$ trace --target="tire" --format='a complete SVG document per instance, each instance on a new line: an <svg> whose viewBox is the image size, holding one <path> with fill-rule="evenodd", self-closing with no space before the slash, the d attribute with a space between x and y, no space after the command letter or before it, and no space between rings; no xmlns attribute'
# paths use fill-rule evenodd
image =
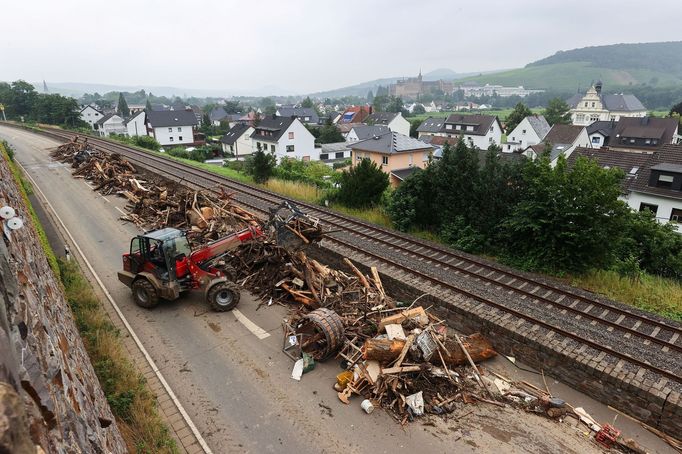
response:
<svg viewBox="0 0 682 454"><path fill-rule="evenodd" d="M138 306L148 309L155 307L159 302L159 297L155 287L146 279L142 278L133 282L132 289L134 300Z"/></svg>
<svg viewBox="0 0 682 454"><path fill-rule="evenodd" d="M297 325L296 332L309 336L314 336L318 333L322 335L323 339L308 346L309 347L303 350L312 355L315 360L322 361L331 357L342 347L345 341L345 329L341 317L335 312L326 308L319 308L305 315Z"/></svg>
<svg viewBox="0 0 682 454"><path fill-rule="evenodd" d="M220 312L229 311L236 307L240 299L240 287L231 282L225 281L214 285L209 290L207 294L207 301L213 310Z"/></svg>

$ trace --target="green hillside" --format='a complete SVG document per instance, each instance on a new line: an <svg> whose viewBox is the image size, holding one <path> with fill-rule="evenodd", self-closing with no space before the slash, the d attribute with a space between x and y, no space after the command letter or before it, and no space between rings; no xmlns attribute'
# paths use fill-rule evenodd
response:
<svg viewBox="0 0 682 454"><path fill-rule="evenodd" d="M588 86L594 80L601 79L609 89L645 84L655 87L666 87L682 85L682 48L682 42L667 42L663 43L623 44L589 47L567 51L561 51L551 56L529 64L526 67L487 75L483 75L462 79L468 81L511 86L522 85L527 88L571 91Z"/></svg>

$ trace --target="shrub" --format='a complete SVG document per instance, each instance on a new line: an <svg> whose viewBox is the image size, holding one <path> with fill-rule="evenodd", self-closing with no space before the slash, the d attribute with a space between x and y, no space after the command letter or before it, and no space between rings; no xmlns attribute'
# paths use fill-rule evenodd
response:
<svg viewBox="0 0 682 454"><path fill-rule="evenodd" d="M171 156L185 159L189 159L189 154L185 148L181 147L174 147L166 151L167 154Z"/></svg>
<svg viewBox="0 0 682 454"><path fill-rule="evenodd" d="M389 177L373 162L368 159L363 159L360 163L352 168L348 171L344 171L341 175L340 187L336 195L338 201L347 206L353 208L358 208L374 206L380 201L383 193L389 186Z"/></svg>
<svg viewBox="0 0 682 454"><path fill-rule="evenodd" d="M224 161L223 166L231 169L237 171L241 172L244 171L244 167L245 163L244 160L235 160L231 161Z"/></svg>
<svg viewBox="0 0 682 454"><path fill-rule="evenodd" d="M154 137L148 136L135 136L133 139L133 143L137 146L155 151L159 151L161 147L159 143Z"/></svg>
<svg viewBox="0 0 682 454"><path fill-rule="evenodd" d="M264 183L272 176L274 168L276 164L276 158L274 154L265 152L259 146L257 151L251 156L246 159L244 167L245 172L253 177L256 183Z"/></svg>

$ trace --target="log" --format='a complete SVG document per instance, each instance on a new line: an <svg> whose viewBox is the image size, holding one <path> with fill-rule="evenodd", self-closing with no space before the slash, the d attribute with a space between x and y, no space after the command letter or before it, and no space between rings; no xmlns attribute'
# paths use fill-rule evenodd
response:
<svg viewBox="0 0 682 454"><path fill-rule="evenodd" d="M409 372L416 372L421 370L423 366L417 365L413 365L415 366L392 367L388 368L382 368L381 371L382 374L397 374Z"/></svg>
<svg viewBox="0 0 682 454"><path fill-rule="evenodd" d="M497 354L488 340L479 333L476 333L472 335L462 339L471 358L474 363L489 359L493 357ZM466 354L455 340L447 340L444 345L447 349L447 354L442 355L444 362L449 366L456 366L468 364L468 360Z"/></svg>
<svg viewBox="0 0 682 454"><path fill-rule="evenodd" d="M358 278L362 284L366 289L369 289L370 287L369 283L365 277L359 270L348 258L344 258L344 263L349 266L352 271Z"/></svg>
<svg viewBox="0 0 682 454"><path fill-rule="evenodd" d="M398 358L400 355L405 345L406 340L399 340L377 339L371 338L373 339L368 339L362 347L363 359L368 360L376 360L383 364L388 363Z"/></svg>
<svg viewBox="0 0 682 454"><path fill-rule="evenodd" d="M391 316L382 319L378 328L378 332L380 333L384 331L386 325L391 324L402 324L405 320L414 318L418 319L421 324L427 324L429 319L421 305L412 309L405 310Z"/></svg>

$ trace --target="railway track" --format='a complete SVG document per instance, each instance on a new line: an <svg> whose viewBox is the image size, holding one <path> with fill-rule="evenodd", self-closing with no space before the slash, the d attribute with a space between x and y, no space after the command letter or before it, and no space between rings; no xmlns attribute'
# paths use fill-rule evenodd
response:
<svg viewBox="0 0 682 454"><path fill-rule="evenodd" d="M437 286L510 314L597 350L662 375L679 383L682 346L682 330L679 324L659 319L615 303L588 296L573 289L503 267L433 243L413 238L407 235L386 229L306 203L295 202L309 213L340 232L328 235L328 240L373 260L383 262L432 286ZM267 208L278 204L286 198L273 192L222 177L200 169L190 167L165 157L96 138L87 138L91 143L107 151L121 154L134 163L170 178L203 189L220 185L235 191L237 202L263 213L267 213ZM466 279L515 297L514 304L492 298L484 292L462 285L461 279ZM45 130L41 133L64 142L70 140L76 134L60 130ZM604 341L604 335L621 346L631 344L629 348L619 348ZM559 313L566 323L557 323L556 317L542 316L549 313ZM571 328L581 324L587 327L582 333ZM663 361L669 355L676 356L678 360Z"/></svg>

